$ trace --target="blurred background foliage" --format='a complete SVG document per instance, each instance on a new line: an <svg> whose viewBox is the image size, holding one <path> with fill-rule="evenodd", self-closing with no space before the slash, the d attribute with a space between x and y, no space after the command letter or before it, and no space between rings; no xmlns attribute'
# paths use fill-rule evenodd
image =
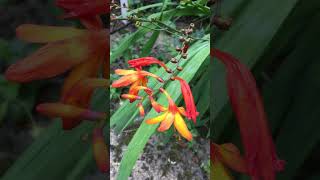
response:
<svg viewBox="0 0 320 180"><path fill-rule="evenodd" d="M287 162L285 170L278 174L277 180L302 180L320 179L318 163L320 159L319 153L320 137L319 126L320 112L319 95L320 81L319 77L320 69L319 41L320 23L320 2L316 0L305 1L299 0L287 0L279 1L275 0L261 1L233 0L235 1L220 1L220 7L214 9L216 14L234 19L229 31L221 31L215 28L212 32L215 38L212 42L213 46L234 55L251 68L254 73L262 93L270 125L280 158ZM241 143L238 126L228 103L225 82L223 65L214 60L212 67L211 113L211 138L218 143L232 142L241 147ZM249 179L247 176L236 175L237 179Z"/></svg>
<svg viewBox="0 0 320 180"><path fill-rule="evenodd" d="M33 24L59 26L69 26L80 27L80 22L73 20L64 20L59 17L63 13L61 9L57 8L54 0L0 0L0 76L0 173L1 179L66 179L69 172L71 177L79 173L74 173L65 167L75 167L81 158L86 156L92 159L92 155L89 155L91 144L89 137L85 138L90 131L91 125L85 124L74 131L67 132L63 132L60 121L50 119L40 115L35 110L36 105L43 102L54 102L59 100L60 90L65 74L50 79L21 84L6 81L3 74L8 66L20 60L36 50L41 45L23 42L15 37L15 28L22 24ZM106 176L99 174L93 162L89 166L91 171L81 172L85 178L96 178L104 179ZM97 105L100 110L106 111L107 103ZM101 96L102 92L96 94L95 103ZM78 150L72 155L68 154L72 148L72 151ZM65 163L60 160L64 157L70 157L65 159ZM79 143L76 148L74 143Z"/></svg>

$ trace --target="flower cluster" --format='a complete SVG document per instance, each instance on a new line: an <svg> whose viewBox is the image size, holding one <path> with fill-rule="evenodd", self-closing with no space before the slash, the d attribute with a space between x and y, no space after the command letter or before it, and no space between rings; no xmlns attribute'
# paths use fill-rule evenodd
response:
<svg viewBox="0 0 320 180"><path fill-rule="evenodd" d="M103 172L108 172L109 164L107 147L104 141L103 132L104 123L106 119L106 113L90 110L90 102L94 89L101 87L108 88L109 60L109 33L108 29L104 29L100 15L109 13L108 3L104 0L57 0L56 5L64 9L66 13L62 18L79 18L86 29L81 29L70 27L63 27L25 24L17 27L17 36L21 39L33 43L40 43L45 45L27 57L8 68L5 75L8 80L23 83L29 82L35 80L50 78L70 70L68 75L64 82L59 102L49 103L44 103L37 106L36 110L45 115L52 117L58 117L62 118L62 125L64 130L69 130L80 124L82 120L87 120L96 122L96 127L93 132L93 147L94 155L99 169ZM103 71L104 78L99 78L99 72ZM104 67L101 71L102 66Z"/></svg>
<svg viewBox="0 0 320 180"><path fill-rule="evenodd" d="M133 59L128 61L129 66L134 69L130 70L120 69L115 69L115 74L123 76L112 83L112 87L117 88L128 86L130 86L128 94L122 94L121 97L127 99L131 102L139 101L137 105L140 112L140 116L145 116L145 111L142 102L145 98L145 97L139 95L139 91L144 91L153 108L156 112L161 113L160 115L145 121L148 124L154 124L161 123L157 131L162 132L168 130L173 124L175 128L181 135L181 136L190 141L192 140L192 135L182 117L184 116L196 123L196 119L198 115L191 90L187 82L182 78L174 75L176 71L169 68L161 61L153 57L142 57L144 58ZM163 87L167 80L179 81L186 108L177 106L169 94ZM175 49L179 52L180 58L172 58L171 63L176 65L176 70L181 71L184 69L179 65L180 59L187 59L187 53L189 46L190 40L183 37L180 38L181 46ZM149 72L143 70L143 67L148 66L153 64L156 64L163 68L167 73L172 74L170 78L165 80L158 76ZM154 95L159 91L166 96L169 105L166 107L158 103L154 98ZM161 88L155 89L148 87L148 78L154 78L160 83L162 83ZM182 32L186 35L192 33L194 25L192 24L186 29L182 29Z"/></svg>
<svg viewBox="0 0 320 180"><path fill-rule="evenodd" d="M272 137L269 131L266 114L264 110L263 103L253 76L248 68L242 64L235 58L229 54L213 48L212 52L212 56L220 60L226 67L228 93L233 111L234 110L239 126L245 154L244 158L242 158L237 148L231 144L222 144L224 145L211 144L211 158L213 162L213 173L212 175L214 179L228 179L229 176L224 166L226 166L238 172L249 174L253 179L270 180L275 180L275 172L280 171L284 168L285 162L278 159L276 152L275 145L273 144Z"/></svg>
<svg viewBox="0 0 320 180"><path fill-rule="evenodd" d="M144 108L142 104L144 97L139 96L139 91L142 90L146 93L155 111L162 114L156 117L146 120L146 123L151 124L161 123L158 129L158 131L162 132L168 130L173 123L177 131L185 138L190 141L192 140L192 135L188 129L185 122L181 116L184 116L195 121L198 114L193 98L192 93L189 86L187 82L178 76L172 77L173 80L178 80L181 86L181 90L185 101L186 106L186 110L182 107L178 107L172 99L168 92L162 88L157 89L165 95L168 101L168 108L161 105L155 100L153 96L156 90L152 89L147 86L148 81L148 77L157 79L161 83L165 82L162 78L156 75L146 71L142 70L142 67L153 64L157 64L164 68L168 72L173 71L167 67L163 62L152 57L145 57L143 58L134 59L127 62L132 67L136 70L129 70L119 69L115 70L115 73L123 76L121 78L113 82L112 87L117 88L126 86L130 85L128 94L122 94L121 97L129 100L130 102L139 101L137 105L140 111L140 115L144 117L145 113Z"/></svg>

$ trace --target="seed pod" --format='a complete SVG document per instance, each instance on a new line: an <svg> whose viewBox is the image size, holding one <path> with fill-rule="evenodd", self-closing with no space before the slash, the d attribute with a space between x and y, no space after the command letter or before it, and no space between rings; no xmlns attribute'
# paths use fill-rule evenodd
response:
<svg viewBox="0 0 320 180"><path fill-rule="evenodd" d="M181 48L180 47L176 47L176 51L179 52L181 51Z"/></svg>
<svg viewBox="0 0 320 180"><path fill-rule="evenodd" d="M178 66L177 69L178 71L182 71L184 69L180 66Z"/></svg>
<svg viewBox="0 0 320 180"><path fill-rule="evenodd" d="M169 78L171 79L169 80L174 81L175 79L175 77L173 76Z"/></svg>

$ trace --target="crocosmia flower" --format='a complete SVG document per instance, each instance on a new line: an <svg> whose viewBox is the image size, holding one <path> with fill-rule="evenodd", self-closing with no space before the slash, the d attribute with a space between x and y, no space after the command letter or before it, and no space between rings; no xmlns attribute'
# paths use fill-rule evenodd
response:
<svg viewBox="0 0 320 180"><path fill-rule="evenodd" d="M232 56L219 50L214 49L212 52L214 57L218 58L226 66L228 92L231 104L236 116L240 129L241 136L245 152L245 157L249 175L254 179L265 180L275 180L275 172L282 170L284 167L284 161L278 159L276 152L268 126L267 119L262 100L255 82L255 80L249 69Z"/></svg>
<svg viewBox="0 0 320 180"><path fill-rule="evenodd" d="M163 113L160 115L156 117L149 119L145 121L147 124L153 124L160 123L160 125L158 129L159 132L162 132L168 130L171 126L173 123L175 128L181 135L183 137L189 141L193 140L192 139L192 135L190 131L189 131L185 122L183 118L182 119L182 115L186 115L185 111L183 107L177 107L176 105L168 93L168 92L161 88L160 91L167 97L169 104L167 108L162 106L159 104L153 104L153 106L159 106L154 108L162 111Z"/></svg>
<svg viewBox="0 0 320 180"><path fill-rule="evenodd" d="M140 58L129 60L128 63L132 68L140 69L145 66L148 66L153 64L157 64L164 68L167 72L171 72L171 70L161 61L153 57L142 57L144 58Z"/></svg>
<svg viewBox="0 0 320 180"><path fill-rule="evenodd" d="M196 117L197 117L199 113L197 112L195 102L194 104L194 99L192 93L192 92L188 83L183 79L179 77L175 77L174 79L178 80L180 82L181 90L184 100L186 107L186 116L190 119L192 119L196 124Z"/></svg>
<svg viewBox="0 0 320 180"><path fill-rule="evenodd" d="M106 14L110 12L110 6L109 0L57 0L56 2L57 6L63 8L66 12L66 14L62 17L67 18L80 18L83 24L90 28L100 28L102 27L102 23L101 19L98 15Z"/></svg>
<svg viewBox="0 0 320 180"><path fill-rule="evenodd" d="M66 71L73 67L86 61L90 61L92 57L95 57L100 54L105 55L105 50L108 45L107 34L106 30L93 31L85 30L81 30L73 28L47 26L33 25L25 24L27 25L21 25L17 30L17 36L20 38L30 42L43 43L48 43L46 45L24 59L10 66L5 73L6 79L18 82L26 82L53 77Z"/></svg>

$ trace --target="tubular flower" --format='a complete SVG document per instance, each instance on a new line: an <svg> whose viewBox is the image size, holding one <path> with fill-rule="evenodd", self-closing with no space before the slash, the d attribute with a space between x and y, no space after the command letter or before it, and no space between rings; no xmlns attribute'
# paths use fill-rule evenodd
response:
<svg viewBox="0 0 320 180"><path fill-rule="evenodd" d="M254 78L247 67L242 64L236 59L230 55L221 51L214 49L212 52L214 57L218 58L226 66L227 74L227 80L228 92L232 107L236 115L240 129L241 136L245 151L245 157L249 175L254 179L269 180L275 180L275 171L281 171L284 167L284 161L278 159L276 152L268 126L267 119L264 109L261 97L256 86Z"/></svg>
<svg viewBox="0 0 320 180"><path fill-rule="evenodd" d="M147 125L148 124L155 124L161 122L160 127L159 125L158 131L161 132L168 130L171 126L173 124L178 132L182 135L181 136L190 141L192 140L192 135L190 131L188 129L186 124L183 119L181 115L185 115L185 113L184 108L180 107L177 107L172 99L168 93L164 89L160 88L160 91L167 97L169 104L168 108L163 107L159 108L160 110L164 112L160 115L156 117L146 120ZM157 104L157 106L162 106L158 104Z"/></svg>
<svg viewBox="0 0 320 180"><path fill-rule="evenodd" d="M99 127L93 130L93 155L97 165L100 170L100 171L105 173L109 172L109 167L110 169L109 162L109 155L106 143L105 144L105 140L103 136L103 129Z"/></svg>
<svg viewBox="0 0 320 180"><path fill-rule="evenodd" d="M87 109L89 108L91 97L93 93L94 89L102 87L107 88L109 84L108 80L104 79L92 78L85 78L83 79L78 81L75 85L70 88L70 90L64 93L63 94L61 100L62 103L70 104L71 105L82 108ZM80 124L83 118L79 118L75 117L76 118L71 118L64 116L57 116L62 118L63 125L63 129L67 130L75 127L79 124Z"/></svg>
<svg viewBox="0 0 320 180"><path fill-rule="evenodd" d="M163 82L162 78L156 75L145 71L140 70L134 71L136 70L130 70L119 69L115 70L115 73L119 75L124 75L120 79L113 82L112 87L117 88L126 86L137 83L138 82L143 86L145 86L147 82L147 81L146 77L149 76L155 78L160 82Z"/></svg>
<svg viewBox="0 0 320 180"><path fill-rule="evenodd" d="M62 17L65 18L80 18L83 24L89 28L100 28L104 25L103 24L99 15L106 14L110 12L109 1L103 0L57 0L56 3L57 6L63 8L66 12L66 14Z"/></svg>
<svg viewBox="0 0 320 180"><path fill-rule="evenodd" d="M73 28L34 25L26 24L27 25L22 25L17 28L17 36L20 38L30 42L41 43L49 43L26 58L10 66L5 73L6 79L18 82L26 82L53 77L64 72L73 67L83 62L88 61L99 54L105 54L105 50L107 47L108 42L106 36L108 31L104 30L95 31L81 30Z"/></svg>
<svg viewBox="0 0 320 180"><path fill-rule="evenodd" d="M80 119L78 118L89 120L105 119L106 118L106 114L92 111L74 106L66 104L60 103L42 103L44 104L39 104L36 109L40 112L47 115L47 116L54 117L64 117L68 119Z"/></svg>
<svg viewBox="0 0 320 180"><path fill-rule="evenodd" d="M164 68L167 72L171 72L171 70L161 61L153 57L142 57L144 58L132 59L134 60L129 60L128 63L130 66L130 67L140 69L144 66L148 66L152 64L157 64Z"/></svg>
<svg viewBox="0 0 320 180"><path fill-rule="evenodd" d="M144 117L145 115L145 111L143 106L141 102L139 103L138 103L137 107L138 107L140 114L141 117Z"/></svg>
<svg viewBox="0 0 320 180"><path fill-rule="evenodd" d="M130 102L134 102L135 100L142 99L142 97L138 96L138 94L140 90L144 90L147 94L152 94L152 90L146 86L148 81L147 76L149 76L155 78L160 82L164 81L158 76L148 72L140 70L134 71L136 70L130 70L118 69L114 71L116 72L115 73L119 75L124 75L118 80L113 82L112 87L119 88L117 87L122 87L130 85L129 94L122 95L122 99L123 98L129 99Z"/></svg>
<svg viewBox="0 0 320 180"><path fill-rule="evenodd" d="M181 88L181 92L182 92L186 107L186 117L193 120L194 122L195 124L196 122L196 117L198 116L199 112L197 112L195 102L194 104L194 99L190 87L187 82L183 79L179 77L176 77L173 79L178 80L179 80Z"/></svg>

